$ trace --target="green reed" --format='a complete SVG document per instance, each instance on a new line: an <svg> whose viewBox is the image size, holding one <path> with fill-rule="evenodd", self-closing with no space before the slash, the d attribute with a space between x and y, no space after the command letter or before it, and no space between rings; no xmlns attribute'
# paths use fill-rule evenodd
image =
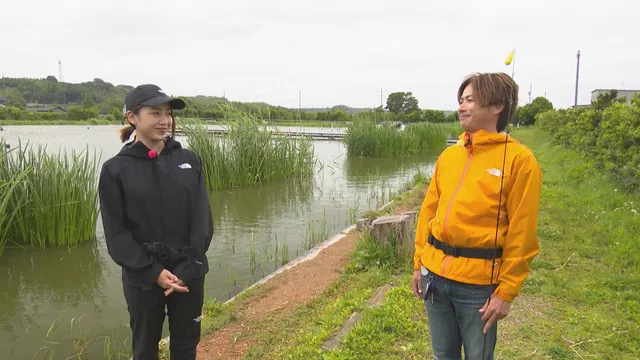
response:
<svg viewBox="0 0 640 360"><path fill-rule="evenodd" d="M210 190L261 183L267 181L294 178L309 178L313 173L315 162L314 148L311 139L307 138L295 139L277 135L271 132L267 126L261 124L255 116L225 107L225 118L229 119L228 132L224 138L217 137L207 132L205 124L198 120L183 120L180 129L187 137L187 146L201 157L207 185Z"/></svg>
<svg viewBox="0 0 640 360"><path fill-rule="evenodd" d="M15 204L21 204L25 201L23 193L15 190L19 188L26 177L28 169L19 172L10 177L9 175L7 154L4 150L4 143L0 140L0 256L2 255L5 245L9 239L8 235L16 215L19 209Z"/></svg>
<svg viewBox="0 0 640 360"><path fill-rule="evenodd" d="M4 211L0 210L0 223L5 222L9 226L3 227L4 242L11 241L19 245L33 246L42 248L64 246L70 247L95 238L95 230L98 213L97 186L97 158L86 152L68 154L66 151L55 154L47 152L43 146L35 147L20 144L1 159L0 164L0 183L13 182L11 194L3 192L2 200ZM13 212L11 221L7 222L7 209Z"/></svg>
<svg viewBox="0 0 640 360"><path fill-rule="evenodd" d="M441 125L426 123L408 124L403 131L391 124L378 124L368 119L357 119L348 128L347 133L343 141L346 145L348 155L367 156L413 155L431 151L436 151L443 148L446 143L446 139L452 135L452 128Z"/></svg>

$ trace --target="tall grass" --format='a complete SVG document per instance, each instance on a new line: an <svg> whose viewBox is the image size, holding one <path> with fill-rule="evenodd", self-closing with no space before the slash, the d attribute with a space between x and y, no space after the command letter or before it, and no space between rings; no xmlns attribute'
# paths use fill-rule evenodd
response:
<svg viewBox="0 0 640 360"><path fill-rule="evenodd" d="M26 169L16 174L11 178L0 176L0 256L2 256L3 251L8 239L8 234L17 213L18 208L13 206L12 199L18 199L20 204L24 201L22 194L14 195L17 189L25 178L28 170ZM3 141L0 141L0 174L8 174L7 168L8 164L7 156L9 155L5 151L5 146Z"/></svg>
<svg viewBox="0 0 640 360"><path fill-rule="evenodd" d="M411 155L440 149L445 146L447 137L451 136L452 132L450 127L434 124L426 123L410 124L403 130L398 129L394 125L386 124L377 125L375 122L368 119L360 119L353 122L348 128L344 141L347 147L347 155L370 156Z"/></svg>
<svg viewBox="0 0 640 360"><path fill-rule="evenodd" d="M198 154L202 160L207 186L211 190L261 183L267 181L294 178L307 178L312 175L315 159L313 144L309 138L293 139L273 134L265 125L261 125L255 116L229 108L225 108L225 118L232 119L228 124L229 132L225 138L216 137L206 131L204 123L198 120L189 120L181 125L181 129L186 135L189 148Z"/></svg>
<svg viewBox="0 0 640 360"><path fill-rule="evenodd" d="M55 154L49 153L41 146L35 148L20 144L2 159L0 166L0 183L13 180L12 192L8 195L3 192L5 208L13 212L11 219L5 215L0 221L10 224L5 228L5 241L11 241L19 245L33 246L43 248L47 247L72 246L95 238L95 230L98 212L97 191L97 159L84 152L68 154L66 151Z"/></svg>

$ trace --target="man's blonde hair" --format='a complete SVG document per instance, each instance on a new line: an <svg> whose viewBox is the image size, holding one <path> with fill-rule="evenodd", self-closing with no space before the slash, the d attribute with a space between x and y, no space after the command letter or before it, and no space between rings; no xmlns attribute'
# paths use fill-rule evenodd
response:
<svg viewBox="0 0 640 360"><path fill-rule="evenodd" d="M504 73L475 73L466 77L458 89L458 101L460 100L465 88L470 84L473 90L473 99L483 107L494 106L504 106L503 110L500 114L497 124L497 131L501 132L505 130L510 120L513 119L516 113L518 104L518 92L519 88L512 77Z"/></svg>

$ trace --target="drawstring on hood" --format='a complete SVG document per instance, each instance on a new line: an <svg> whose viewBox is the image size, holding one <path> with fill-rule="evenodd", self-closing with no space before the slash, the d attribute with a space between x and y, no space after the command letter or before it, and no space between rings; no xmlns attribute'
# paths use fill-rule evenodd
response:
<svg viewBox="0 0 640 360"><path fill-rule="evenodd" d="M159 154L154 150L148 148L143 142L139 141L138 142L134 141L125 144L117 156L127 156L132 157L152 160L159 156L167 153L176 149L182 149L181 143L170 137L167 137L165 141L165 145L163 150Z"/></svg>

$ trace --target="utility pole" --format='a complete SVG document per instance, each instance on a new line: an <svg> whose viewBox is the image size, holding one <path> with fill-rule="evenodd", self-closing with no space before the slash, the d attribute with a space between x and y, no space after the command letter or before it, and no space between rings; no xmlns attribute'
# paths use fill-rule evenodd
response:
<svg viewBox="0 0 640 360"><path fill-rule="evenodd" d="M301 112L301 90L299 90L299 110L298 114L300 126L300 132L302 131L301 128L302 123Z"/></svg>
<svg viewBox="0 0 640 360"><path fill-rule="evenodd" d="M529 96L529 103L531 103L532 91L532 83L530 83L530 86L528 94Z"/></svg>
<svg viewBox="0 0 640 360"><path fill-rule="evenodd" d="M578 95L579 72L579 70L580 58L581 54L579 49L577 52L576 58L577 56L576 73L575 91L574 100L574 108L576 108L577 107Z"/></svg>
<svg viewBox="0 0 640 360"><path fill-rule="evenodd" d="M58 81L60 82L64 82L62 70L62 63L60 59L58 59L59 71Z"/></svg>
<svg viewBox="0 0 640 360"><path fill-rule="evenodd" d="M383 110L383 89L381 89L380 96L380 104L382 105L380 105Z"/></svg>

